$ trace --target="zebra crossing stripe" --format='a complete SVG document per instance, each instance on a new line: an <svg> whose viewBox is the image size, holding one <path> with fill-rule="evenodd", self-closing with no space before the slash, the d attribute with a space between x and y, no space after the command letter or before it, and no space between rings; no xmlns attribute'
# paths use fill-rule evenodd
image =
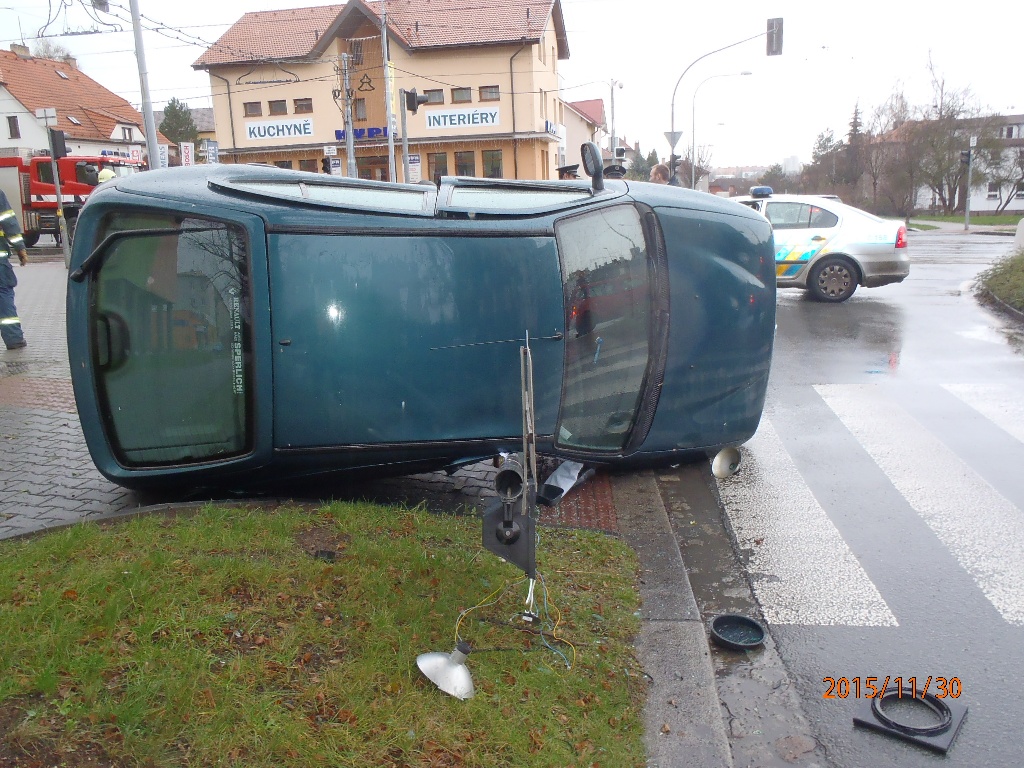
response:
<svg viewBox="0 0 1024 768"><path fill-rule="evenodd" d="M1024 517L1019 509L1002 496L909 414L884 396L877 385L819 385L814 388L887 476L894 486L976 582L986 597L1008 623L1024 626Z"/></svg>
<svg viewBox="0 0 1024 768"><path fill-rule="evenodd" d="M808 488L768 418L763 418L758 431L746 444L741 475L719 482L720 494L740 547L750 553L747 567L755 593L769 624L877 626L897 626L896 619L828 516Z"/></svg>
<svg viewBox="0 0 1024 768"><path fill-rule="evenodd" d="M1024 405L1021 401L1019 388L1013 390L1009 387L984 384L947 384L942 387L1019 441L1024 444Z"/></svg>

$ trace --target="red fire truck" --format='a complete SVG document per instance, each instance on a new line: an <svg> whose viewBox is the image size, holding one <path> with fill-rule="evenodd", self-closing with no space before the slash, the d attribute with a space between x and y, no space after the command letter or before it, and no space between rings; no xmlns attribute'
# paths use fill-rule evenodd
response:
<svg viewBox="0 0 1024 768"><path fill-rule="evenodd" d="M28 160L18 157L0 157L0 187L6 194L18 217L24 233L25 244L30 247L36 244L41 234L53 235L59 242L60 230L57 214L58 208L51 158L47 155L33 157ZM118 177L140 171L141 164L125 157L104 155L100 156L65 156L57 161L64 211L69 237L73 234L78 212L91 191L98 185L98 173L102 163L107 162Z"/></svg>

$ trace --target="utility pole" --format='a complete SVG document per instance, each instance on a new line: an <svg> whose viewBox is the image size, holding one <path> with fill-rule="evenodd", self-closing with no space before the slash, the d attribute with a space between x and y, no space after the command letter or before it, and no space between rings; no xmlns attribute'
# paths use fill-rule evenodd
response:
<svg viewBox="0 0 1024 768"><path fill-rule="evenodd" d="M612 157L612 162L615 163L616 159L615 152L616 146L615 119L615 89L617 85L621 89L624 85L620 82L612 79L610 83L611 94L610 99L610 150Z"/></svg>
<svg viewBox="0 0 1024 768"><path fill-rule="evenodd" d="M345 107L345 131L347 174L351 179L358 176L354 147L352 104L352 96L350 82L349 53L342 53L343 80Z"/></svg>
<svg viewBox="0 0 1024 768"><path fill-rule="evenodd" d="M142 98L142 109L145 129L149 169L159 168L159 157L155 123L149 89L147 68L143 43L138 0L130 0L130 7L132 18L136 53Z"/></svg>
<svg viewBox="0 0 1024 768"><path fill-rule="evenodd" d="M393 182L397 181L394 136L395 122L392 99L392 84L391 79L392 73L389 50L386 3L385 5L382 20L382 42L385 83L385 98L386 102L389 168L389 180Z"/></svg>

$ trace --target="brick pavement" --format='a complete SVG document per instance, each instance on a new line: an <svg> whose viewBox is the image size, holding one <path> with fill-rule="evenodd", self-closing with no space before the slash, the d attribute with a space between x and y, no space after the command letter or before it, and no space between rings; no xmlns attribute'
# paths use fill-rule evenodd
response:
<svg viewBox="0 0 1024 768"><path fill-rule="evenodd" d="M67 272L60 257L41 261L34 252L31 264L16 269L19 281L15 297L29 347L14 351L0 350L0 434L5 450L0 469L0 539L89 519L99 519L146 507L179 503L182 499L141 494L120 487L103 478L93 465L80 429L70 377L65 332ZM475 511L491 496L495 470L488 461L462 468L452 476L439 472L379 480L338 481L315 489L296 489L297 498L344 499L364 498L387 503L421 504L438 511ZM598 474L564 499L556 509L542 508L541 523L618 532L609 476Z"/></svg>

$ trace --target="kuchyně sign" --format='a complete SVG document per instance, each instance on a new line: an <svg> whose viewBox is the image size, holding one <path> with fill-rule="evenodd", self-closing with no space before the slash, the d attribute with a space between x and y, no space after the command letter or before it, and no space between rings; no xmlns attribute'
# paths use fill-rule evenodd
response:
<svg viewBox="0 0 1024 768"><path fill-rule="evenodd" d="M247 140L293 140L297 138L313 138L313 132L312 117L302 119L296 119L269 121L259 121L249 122L245 124Z"/></svg>

